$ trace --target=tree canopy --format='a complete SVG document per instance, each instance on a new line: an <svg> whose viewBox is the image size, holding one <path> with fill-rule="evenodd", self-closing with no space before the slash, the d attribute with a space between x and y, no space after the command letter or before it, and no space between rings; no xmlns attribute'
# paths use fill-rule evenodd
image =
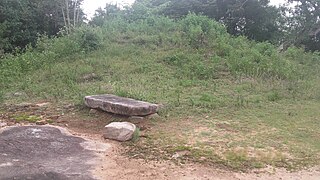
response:
<svg viewBox="0 0 320 180"><path fill-rule="evenodd" d="M225 24L229 33L237 36L242 35L246 36L251 39L259 41L276 41L280 33L277 22L280 12L275 6L270 6L268 0L187 0L183 1L175 0L150 0L149 5L156 7L162 5L162 9L157 12L175 18L179 18L186 15L190 12L207 16ZM137 0L136 4L142 3L146 4L146 0Z"/></svg>
<svg viewBox="0 0 320 180"><path fill-rule="evenodd" d="M83 0L44 0L40 1L36 0L2 0L0 3L0 50L7 52L11 52L17 48L23 48L30 43L34 44L41 33L50 36L56 35L64 26L70 26L83 21L84 17L84 14L80 8L80 6Z"/></svg>
<svg viewBox="0 0 320 180"><path fill-rule="evenodd" d="M285 22L283 27L285 32L287 33L287 41L289 44L293 44L297 46L304 46L306 50L312 50L310 51L320 50L320 0L288 0L287 5L282 7L283 17L285 18ZM290 6L288 5L293 4Z"/></svg>

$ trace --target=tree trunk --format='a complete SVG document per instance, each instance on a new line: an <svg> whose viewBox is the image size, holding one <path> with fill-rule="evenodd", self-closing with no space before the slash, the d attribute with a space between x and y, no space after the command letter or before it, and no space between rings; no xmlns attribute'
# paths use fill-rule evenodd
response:
<svg viewBox="0 0 320 180"><path fill-rule="evenodd" d="M65 0L66 6L66 11L68 26L69 31L71 27L70 19L69 8L69 4L68 0Z"/></svg>
<svg viewBox="0 0 320 180"><path fill-rule="evenodd" d="M63 17L64 23L67 33L68 34L69 34L68 29L68 27L65 15L63 6L61 6L61 9Z"/></svg>
<svg viewBox="0 0 320 180"><path fill-rule="evenodd" d="M75 0L74 3L74 12L73 16L74 14L73 19L73 25L75 28L76 24L76 20L77 20L76 16L77 12L76 14L77 10L77 0Z"/></svg>

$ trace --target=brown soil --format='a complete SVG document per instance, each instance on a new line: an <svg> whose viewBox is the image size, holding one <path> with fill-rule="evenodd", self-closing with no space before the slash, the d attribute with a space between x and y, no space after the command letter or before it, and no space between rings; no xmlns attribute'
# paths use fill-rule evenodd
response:
<svg viewBox="0 0 320 180"><path fill-rule="evenodd" d="M320 167L315 167L311 169L294 172L289 172L284 169L275 169L271 167L266 168L243 173L229 171L224 169L220 169L207 165L195 163L178 164L169 160L162 160L154 161L142 159L134 159L123 154L127 148L120 143L103 139L101 134L105 125L112 121L125 121L127 117L120 117L98 111L90 114L88 109L80 110L72 105L53 106L50 104L44 105L42 104L38 105L34 104L6 105L0 109L0 124L5 122L7 125L22 124L30 124L30 122L24 121L16 121L17 117L22 115L29 116L35 116L39 117L43 120L51 123L51 124L68 128L72 134L104 144L109 144L112 146L106 151L99 152L101 156L93 173L98 179L128 179L132 180L149 179L180 179L184 180L199 179L251 179L305 179L312 180L320 179ZM153 126L147 121L135 123L142 129L149 130Z"/></svg>

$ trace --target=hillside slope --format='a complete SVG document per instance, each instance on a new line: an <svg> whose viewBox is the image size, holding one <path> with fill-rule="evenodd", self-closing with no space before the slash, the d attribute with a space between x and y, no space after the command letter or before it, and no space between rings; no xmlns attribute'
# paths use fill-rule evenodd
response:
<svg viewBox="0 0 320 180"><path fill-rule="evenodd" d="M320 146L320 100L320 55L316 53L306 53L299 49L293 47L280 54L272 44L249 41L243 37L231 37L222 25L205 17L192 14L177 22L164 17L152 17L142 20L130 22L120 18L111 19L99 27L81 27L72 34L53 39L40 37L36 48L28 48L25 52L3 57L0 62L0 97L5 104L27 101L50 101L57 104L67 102L83 105L83 96L104 93L109 93L165 105L159 113L161 118L151 121L152 129L146 132L150 138L142 139L135 143L127 143L130 147L128 154L143 158L170 158L178 152L184 152L179 159L197 161L239 169L262 167L270 165L292 168L317 164L319 160Z"/></svg>

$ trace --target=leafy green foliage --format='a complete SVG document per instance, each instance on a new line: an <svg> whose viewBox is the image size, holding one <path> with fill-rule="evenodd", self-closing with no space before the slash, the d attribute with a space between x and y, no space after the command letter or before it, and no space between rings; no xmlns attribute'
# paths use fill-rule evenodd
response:
<svg viewBox="0 0 320 180"><path fill-rule="evenodd" d="M101 45L103 38L101 35L100 29L98 28L94 29L89 27L83 26L82 27L76 30L75 34L76 34L78 39L77 40L79 43L81 48L85 50L87 52L94 50L97 50Z"/></svg>
<svg viewBox="0 0 320 180"><path fill-rule="evenodd" d="M236 0L228 1L222 0L212 1L190 0L186 1L172 0L174 1L164 0L150 0L149 4L153 5L155 8L162 4L163 7L159 13L167 15L176 18L180 18L188 15L190 11L199 15L204 15L210 18L223 23L227 28L227 30L230 34L238 36L241 35L245 36L250 39L253 39L259 41L265 41L267 40L276 43L281 33L279 30L278 25L279 10L276 7L268 5L269 1L263 0Z"/></svg>
<svg viewBox="0 0 320 180"><path fill-rule="evenodd" d="M216 38L219 36L226 35L226 31L224 27L220 24L216 22L209 19L208 17L204 16L198 16L194 14L188 14L181 22L182 26L182 30L185 34L188 40L190 45L195 48L200 48L198 47L204 46L208 44L209 39Z"/></svg>
<svg viewBox="0 0 320 180"><path fill-rule="evenodd" d="M106 20L115 18L121 15L121 9L116 5L110 4L106 4L106 7L104 9L100 8L97 9L94 16L90 22L89 22L91 25L102 26Z"/></svg>
<svg viewBox="0 0 320 180"><path fill-rule="evenodd" d="M4 56L4 57L0 62L0 67L2 70L0 73L0 83L1 87L9 87L15 78L23 78L25 74L32 73L37 70L43 68L52 68L53 64L65 61L68 56L76 54L81 54L88 51L94 50L100 47L102 41L101 37L99 33L99 29L94 29L87 27L81 27L76 31L68 36L56 38L51 39L46 36L39 37L35 48L29 47L23 52L17 51L15 56L11 55ZM27 81L24 83L28 83Z"/></svg>
<svg viewBox="0 0 320 180"><path fill-rule="evenodd" d="M44 0L40 1L28 0L4 0L0 2L0 51L7 52L13 52L17 49L24 49L30 43L33 47L36 43L39 35L55 36L62 29L63 29L67 20L61 9L63 9L65 5L64 1L58 0ZM84 19L84 14L79 7L83 0L67 0L69 3L68 12L70 13L70 17L73 16L75 6L77 8L76 15L79 23ZM76 21L73 19L69 18L70 21ZM69 22L74 25L74 22Z"/></svg>
<svg viewBox="0 0 320 180"><path fill-rule="evenodd" d="M285 35L287 36L285 40L286 44L290 45L294 45L299 47L303 47L309 51L319 51L320 49L320 7L320 0L289 0L285 6L281 7L283 15L283 25L281 26L287 34Z"/></svg>
<svg viewBox="0 0 320 180"><path fill-rule="evenodd" d="M78 28L71 34L51 39L46 36L39 37L35 48L27 48L27 52L4 56L0 64L1 68L0 77L3 94L13 89L21 91L29 91L28 95L55 99L64 98L81 101L83 95L89 92L106 92L99 82L109 84L111 88L107 92L138 99L152 101L159 101L158 97L165 97L162 101L170 106L168 113L173 109L185 106L198 108L205 110L227 106L246 107L253 103L259 103L265 100L272 102L288 98L298 98L302 96L309 98L317 97L311 82L317 82L315 76L319 61L319 55L315 53L304 53L302 49L289 48L285 53L279 53L274 45L266 42L262 43L251 41L242 36L236 37L231 37L223 26L207 17L191 13L181 20L177 21L161 16L152 16L134 21L119 17L115 17L105 21L102 26L96 27L83 26ZM92 83L97 83L94 87L88 88L80 83L91 83L86 81L79 81L80 77L94 73L101 78L93 78ZM241 82L245 79L253 79L254 82L241 84L236 86L220 82L224 79L237 79ZM148 90L140 89L145 85L155 81L167 79L169 84L152 84ZM259 81L272 81L268 84L253 85ZM268 89L261 94L254 86ZM99 51L91 57L92 51L100 49L101 46L104 50ZM227 86L231 92L219 92ZM282 84L278 89L273 81ZM188 94L185 90L195 88ZM36 77L32 74L37 73L42 75ZM105 57L101 59L94 56ZM278 93L273 95L270 91ZM134 86L128 87L133 82ZM159 89L154 93L154 88ZM304 93L303 88L308 88ZM127 75L133 76L130 79Z"/></svg>

